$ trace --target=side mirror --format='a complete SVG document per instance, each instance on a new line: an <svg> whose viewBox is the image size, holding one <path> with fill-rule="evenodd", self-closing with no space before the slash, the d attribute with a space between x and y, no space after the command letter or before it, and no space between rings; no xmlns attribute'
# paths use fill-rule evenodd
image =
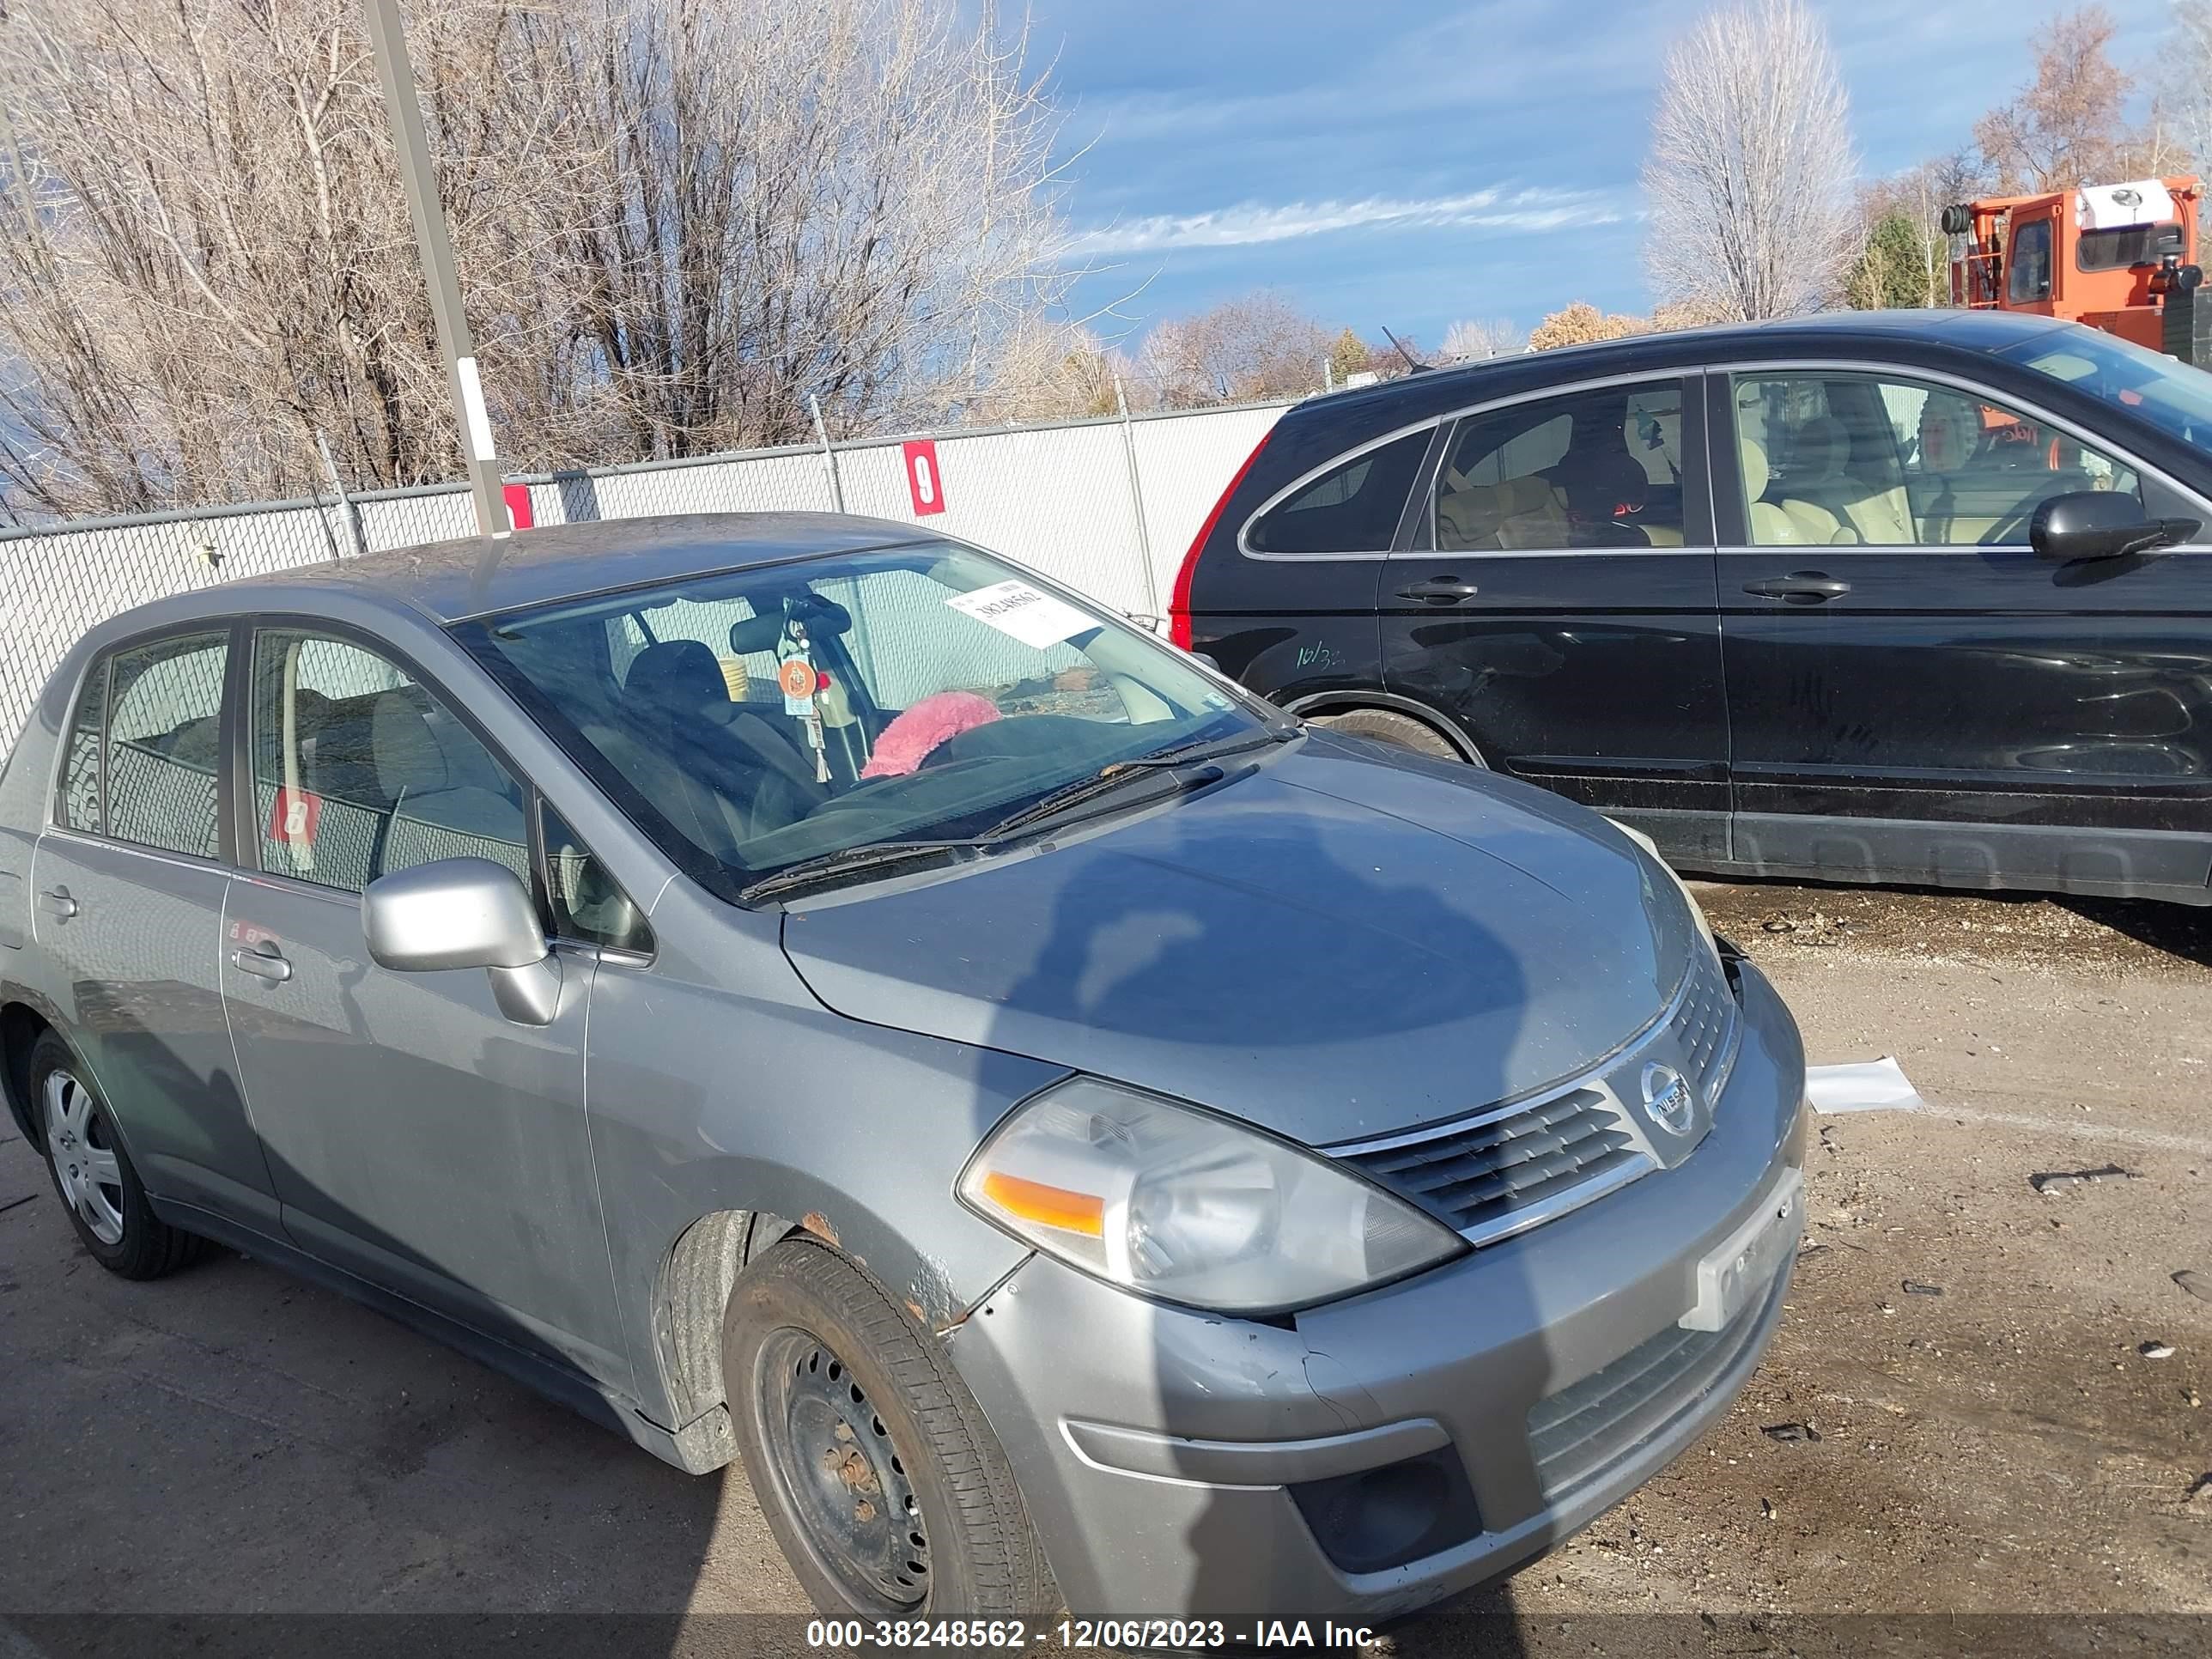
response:
<svg viewBox="0 0 2212 1659"><path fill-rule="evenodd" d="M2038 507L2030 526L2029 543L2040 558L2055 562L2118 558L2188 541L2201 530L2200 521L2191 519L2149 519L2133 495L2112 491L2078 491L2053 496Z"/></svg>
<svg viewBox="0 0 2212 1659"><path fill-rule="evenodd" d="M562 979L559 960L550 952L537 908L522 881L506 866L480 858L456 858L428 863L378 878L364 890L360 902L364 935L371 958L380 967L404 973L483 968L490 975L496 1003L506 1018L522 1024L549 1024L556 1012Z"/></svg>

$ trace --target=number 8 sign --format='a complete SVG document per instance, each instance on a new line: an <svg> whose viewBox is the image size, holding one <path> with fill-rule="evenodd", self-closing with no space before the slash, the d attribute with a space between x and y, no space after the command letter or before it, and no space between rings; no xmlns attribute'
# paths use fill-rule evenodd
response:
<svg viewBox="0 0 2212 1659"><path fill-rule="evenodd" d="M929 439L905 441L902 450L913 511L918 517L945 512L945 508L943 487L934 442Z"/></svg>

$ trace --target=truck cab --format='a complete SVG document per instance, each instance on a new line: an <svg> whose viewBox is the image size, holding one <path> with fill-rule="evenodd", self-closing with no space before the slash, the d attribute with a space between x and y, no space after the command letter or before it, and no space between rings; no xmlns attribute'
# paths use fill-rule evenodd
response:
<svg viewBox="0 0 2212 1659"><path fill-rule="evenodd" d="M2029 195L1990 198L1946 208L1942 228L1952 239L1952 301L1967 308L2012 310L2084 323L2155 349L2172 350L2165 313L2169 295L2195 284L2185 278L2195 250L2200 184L2195 177L2176 177Z"/></svg>

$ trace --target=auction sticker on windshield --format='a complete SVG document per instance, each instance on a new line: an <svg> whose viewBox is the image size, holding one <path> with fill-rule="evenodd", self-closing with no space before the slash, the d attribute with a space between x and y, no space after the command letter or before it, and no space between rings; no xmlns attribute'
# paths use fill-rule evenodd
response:
<svg viewBox="0 0 2212 1659"><path fill-rule="evenodd" d="M1019 579L1012 579L950 597L945 602L954 610L974 617L1027 645L1039 648L1064 641L1076 635L1096 629L1102 625L1097 620Z"/></svg>

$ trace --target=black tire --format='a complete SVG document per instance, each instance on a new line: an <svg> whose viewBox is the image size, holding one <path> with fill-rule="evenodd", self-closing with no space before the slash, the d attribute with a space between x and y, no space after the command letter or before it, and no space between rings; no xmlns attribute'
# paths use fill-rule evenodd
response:
<svg viewBox="0 0 2212 1659"><path fill-rule="evenodd" d="M114 1127L112 1117L88 1074L66 1042L49 1030L33 1043L27 1070L28 1106L35 1116L56 1190L84 1249L106 1269L129 1279L152 1279L173 1273L201 1255L206 1241L161 1221L152 1212L142 1184ZM79 1167L73 1160L94 1152L113 1154L115 1182L100 1184L100 1227L119 1221L119 1236L107 1239L70 1195L70 1177ZM70 1098L81 1091L85 1111L81 1128L59 1128L49 1117L49 1084L57 1078L64 1079Z"/></svg>
<svg viewBox="0 0 2212 1659"><path fill-rule="evenodd" d="M1382 709L1362 708L1310 717L1313 723L1352 736L1386 744L1425 756L1449 760L1463 760L1462 753L1433 727L1409 715Z"/></svg>
<svg viewBox="0 0 2212 1659"><path fill-rule="evenodd" d="M725 1316L722 1353L729 1415L755 1494L791 1566L819 1612L831 1617L1037 1617L1056 1610L1059 1598L1005 1455L943 1349L854 1267L823 1245L792 1238L761 1255L736 1281ZM878 1526L909 1516L903 1532ZM887 1559L880 1551L886 1538L898 1552Z"/></svg>

